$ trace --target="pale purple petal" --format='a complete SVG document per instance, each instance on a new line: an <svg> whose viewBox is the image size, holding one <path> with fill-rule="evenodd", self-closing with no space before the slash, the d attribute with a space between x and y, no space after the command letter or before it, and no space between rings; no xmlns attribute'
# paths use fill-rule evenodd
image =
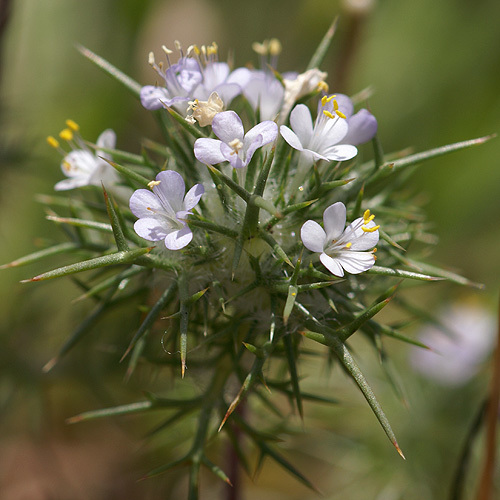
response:
<svg viewBox="0 0 500 500"><path fill-rule="evenodd" d="M211 63L208 63L204 69L203 76L203 86L208 90L210 90L209 94L219 85L223 83L227 80L230 70L228 64L223 62L215 62Z"/></svg>
<svg viewBox="0 0 500 500"><path fill-rule="evenodd" d="M332 145L339 144L348 132L348 125L346 120L342 118L329 118L323 115L318 115L316 122L316 136L320 130L321 136L321 150L327 150ZM313 143L315 139L313 136Z"/></svg>
<svg viewBox="0 0 500 500"><path fill-rule="evenodd" d="M183 248L189 244L192 240L193 236L191 229L186 225L182 229L174 231L166 235L165 240L165 245L168 249L173 250L178 250Z"/></svg>
<svg viewBox="0 0 500 500"><path fill-rule="evenodd" d="M245 134L244 141L245 146L254 142L257 136L261 136L260 143L259 147L267 144L274 141L276 139L278 132L278 127L276 123L272 121L263 121L255 126L251 129Z"/></svg>
<svg viewBox="0 0 500 500"><path fill-rule="evenodd" d="M240 117L233 111L227 111L216 114L213 120L212 125L213 131L218 138L225 143L228 143L236 139L243 141L244 137L244 129Z"/></svg>
<svg viewBox="0 0 500 500"><path fill-rule="evenodd" d="M348 127L349 127L347 135L344 137L343 142L347 144L351 144L355 145L367 142L375 136L378 126L376 118L366 109L362 109L348 119Z"/></svg>
<svg viewBox="0 0 500 500"><path fill-rule="evenodd" d="M139 189L134 192L131 197L129 202L130 210L136 217L143 218L151 218L153 214L163 211L163 208L157 196L150 191L145 189Z"/></svg>
<svg viewBox="0 0 500 500"><path fill-rule="evenodd" d="M365 252L343 251L335 260L348 272L352 274L358 274L366 271L370 269L375 264L375 259L374 255L370 252Z"/></svg>
<svg viewBox="0 0 500 500"><path fill-rule="evenodd" d="M313 252L323 252L324 243L327 237L325 232L321 226L316 222L311 220L307 220L301 228L301 239L305 247L309 250Z"/></svg>
<svg viewBox="0 0 500 500"><path fill-rule="evenodd" d="M326 235L326 239L329 241L333 240L337 240L343 232L345 227L346 219L346 209L345 205L341 202L336 203L326 208L323 214L323 219Z"/></svg>
<svg viewBox="0 0 500 500"><path fill-rule="evenodd" d="M263 143L263 139L261 135L257 135L254 139L249 145L245 137L245 144L244 148L245 152L245 159L244 164L245 166L249 164L256 150L264 145Z"/></svg>
<svg viewBox="0 0 500 500"><path fill-rule="evenodd" d="M339 277L343 277L344 276L344 272L342 268L335 258L333 258L324 253L323 252L320 256L320 260L325 267L334 275Z"/></svg>
<svg viewBox="0 0 500 500"><path fill-rule="evenodd" d="M306 147L310 144L313 133L313 124L310 111L304 104L298 104L292 111L290 115L290 124L292 129L299 138L301 143Z"/></svg>
<svg viewBox="0 0 500 500"><path fill-rule="evenodd" d="M140 92L140 97L143 107L149 110L156 110L161 109L165 106L161 102L169 102L170 98L168 93L165 88L147 85L149 86L143 86Z"/></svg>
<svg viewBox="0 0 500 500"><path fill-rule="evenodd" d="M203 163L212 165L226 161L225 157L221 151L221 144L224 144L219 140L207 138L200 138L195 141L194 148L194 152L195 156L199 161Z"/></svg>
<svg viewBox="0 0 500 500"><path fill-rule="evenodd" d="M202 184L196 184L188 191L184 199L183 206L184 204L184 209L188 211L195 207L198 203L204 193L204 188Z"/></svg>
<svg viewBox="0 0 500 500"><path fill-rule="evenodd" d="M160 181L160 184L153 187L153 192L161 201L165 208L171 207L174 213L175 212L182 210L185 191L185 184L183 178L178 172L171 170L167 170L159 173L156 177L156 181Z"/></svg>
<svg viewBox="0 0 500 500"><path fill-rule="evenodd" d="M234 83L223 83L212 89L217 92L219 96L226 105L230 103L234 98L242 92L241 88L238 84ZM210 94L208 92L207 98L202 100L207 100Z"/></svg>
<svg viewBox="0 0 500 500"><path fill-rule="evenodd" d="M293 131L283 124L280 128L280 132L282 136L289 145L293 148L299 151L303 151L305 149L304 148L299 138Z"/></svg>
<svg viewBox="0 0 500 500"><path fill-rule="evenodd" d="M101 133L97 140L96 144L98 149L104 148L107 149L114 149L116 144L116 136L115 132L111 129L107 129Z"/></svg>
<svg viewBox="0 0 500 500"><path fill-rule="evenodd" d="M170 228L163 224L161 220L154 218L140 218L135 222L134 227L134 231L141 237L147 240L152 241L156 241L163 240L167 235L170 232Z"/></svg>

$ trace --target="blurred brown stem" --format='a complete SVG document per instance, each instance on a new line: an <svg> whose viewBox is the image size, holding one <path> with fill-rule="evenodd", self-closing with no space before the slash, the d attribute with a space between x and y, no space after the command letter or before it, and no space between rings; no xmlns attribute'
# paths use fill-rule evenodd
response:
<svg viewBox="0 0 500 500"><path fill-rule="evenodd" d="M499 306L498 329L497 345L494 358L493 373L488 404L486 411L486 440L485 459L482 473L480 479L477 500L488 500L492 499L493 479L496 449L496 433L498 421L498 412L500 400L500 303Z"/></svg>

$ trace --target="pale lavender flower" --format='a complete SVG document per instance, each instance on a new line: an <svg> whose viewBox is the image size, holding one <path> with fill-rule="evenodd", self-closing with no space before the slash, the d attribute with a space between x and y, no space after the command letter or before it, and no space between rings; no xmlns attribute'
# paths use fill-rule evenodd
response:
<svg viewBox="0 0 500 500"><path fill-rule="evenodd" d="M304 223L301 229L301 238L305 247L313 252L320 253L320 262L333 274L340 277L344 276L344 270L352 274L358 274L370 269L375 263L374 248L379 239L378 227L373 221L375 215L370 215L370 211L366 210L362 218L355 219L346 229L346 208L343 203L338 202L326 208L323 214L324 229L315 221L309 220Z"/></svg>
<svg viewBox="0 0 500 500"><path fill-rule="evenodd" d="M191 230L186 223L187 216L191 213L190 210L196 206L204 192L203 184L195 184L185 196L185 183L180 174L171 170L160 172L150 184L152 192L146 189L140 189L134 192L129 203L132 213L139 218L134 225L135 232L141 237L150 241L158 241L163 240L167 249L174 250L182 249L191 242L193 235Z"/></svg>
<svg viewBox="0 0 500 500"><path fill-rule="evenodd" d="M495 337L495 321L493 316L486 310L476 305L465 303L455 303L445 308L439 316L440 324L431 324L424 326L418 335L418 339L433 350L420 349L411 351L410 362L414 369L424 376L445 386L458 386L467 382L479 371L481 364L492 350Z"/></svg>
<svg viewBox="0 0 500 500"><path fill-rule="evenodd" d="M149 85L142 87L140 94L141 103L147 110L155 110L160 109L166 106L170 107L174 107L181 112L185 111L187 102L192 99L195 88L201 83L203 77L199 63L195 59L188 57L181 57L176 64L171 65L168 56L172 52L165 47L163 48L167 55L168 68L164 71L162 65L156 64L152 51L149 55L149 63L164 81L164 86L153 86Z"/></svg>
<svg viewBox="0 0 500 500"><path fill-rule="evenodd" d="M321 98L318 114L314 124L308 107L302 104L297 105L290 114L290 121L291 129L283 124L280 128L281 134L287 143L293 148L301 152L301 165L312 165L316 160L339 161L349 160L357 154L356 146L345 143L344 139L348 132L347 120L341 111L333 108L333 113L329 110L329 105L334 96L326 97ZM337 107L335 100L331 106Z"/></svg>
<svg viewBox="0 0 500 500"><path fill-rule="evenodd" d="M242 122L239 116L233 111L227 111L216 114L212 123L212 128L215 134L220 140L208 138L203 138L197 139L194 145L194 152L195 156L200 162L212 165L227 161L235 168L242 168L247 166L251 160L253 155L257 149L275 140L277 136L278 130L276 123L269 121L265 121L260 123L254 127L245 134Z"/></svg>

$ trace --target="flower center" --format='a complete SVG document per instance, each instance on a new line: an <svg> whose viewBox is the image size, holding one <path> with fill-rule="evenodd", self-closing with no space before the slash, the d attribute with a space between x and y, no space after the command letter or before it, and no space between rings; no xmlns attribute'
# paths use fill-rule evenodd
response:
<svg viewBox="0 0 500 500"><path fill-rule="evenodd" d="M237 156L243 146L243 142L239 139L236 138L234 139L228 143L228 146L233 150L231 154L232 155L236 154Z"/></svg>

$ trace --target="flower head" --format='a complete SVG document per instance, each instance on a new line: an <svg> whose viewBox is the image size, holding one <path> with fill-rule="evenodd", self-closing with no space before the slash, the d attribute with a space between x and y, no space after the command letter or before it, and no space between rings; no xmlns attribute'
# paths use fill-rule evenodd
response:
<svg viewBox="0 0 500 500"><path fill-rule="evenodd" d="M284 125L280 127L281 134L291 147L301 152L302 161L311 165L317 160L340 161L349 160L357 154L356 146L344 143L344 139L348 132L348 125L345 114L340 111L334 96L325 96L321 99L317 117L313 126L311 114L307 106L300 104L293 109L290 115L290 121L291 129Z"/></svg>
<svg viewBox="0 0 500 500"><path fill-rule="evenodd" d="M164 240L166 248L173 250L178 250L189 244L192 239L193 235L186 223L187 216L192 212L189 211L196 206L204 192L203 184L195 184L185 196L185 184L180 174L171 170L160 172L150 184L152 192L146 189L140 189L134 192L129 203L132 213L139 218L134 225L135 232L141 237L150 241Z"/></svg>
<svg viewBox="0 0 500 500"><path fill-rule="evenodd" d="M276 123L269 121L265 121L260 123L254 127L245 134L242 122L238 115L233 111L227 111L216 114L212 123L212 128L215 134L220 140L205 138L197 139L194 146L195 157L201 162L211 165L227 161L235 168L242 168L247 166L251 160L253 155L257 149L275 140L277 136L278 130Z"/></svg>
<svg viewBox="0 0 500 500"><path fill-rule="evenodd" d="M60 146L58 141L51 136L46 140L51 146L59 150L64 157L61 163L61 170L67 178L57 183L54 188L59 191L68 190L90 185L99 186L103 183L109 187L114 187L116 191L128 189L118 186L120 179L119 175L105 159L109 159L109 155L105 153L100 149L114 149L116 142L116 135L113 130L107 129L101 133L96 142L97 150L93 151L88 147L78 133L79 127L73 120L66 120L67 127L60 132L59 137L67 142L72 149L68 154Z"/></svg>
<svg viewBox="0 0 500 500"><path fill-rule="evenodd" d="M320 262L333 274L340 277L344 276L344 270L352 274L358 274L371 268L375 264L374 248L379 239L378 227L373 221L374 217L368 209L362 217L355 220L346 228L346 208L343 203L338 202L326 208L323 214L324 229L315 221L309 220L304 223L301 229L301 238L305 247L314 252L320 253Z"/></svg>
<svg viewBox="0 0 500 500"><path fill-rule="evenodd" d="M164 81L164 87L153 86L149 85L142 87L140 94L141 102L146 109L153 110L161 109L165 106L172 106L182 112L185 111L187 102L192 98L194 90L200 83L203 77L199 64L195 59L188 57L184 57L181 49L180 44L176 43L180 51L181 55L177 63L171 65L169 55L173 52L164 46L162 47L166 55L168 67L164 71L162 63L157 64L153 53L149 53L149 63Z"/></svg>

